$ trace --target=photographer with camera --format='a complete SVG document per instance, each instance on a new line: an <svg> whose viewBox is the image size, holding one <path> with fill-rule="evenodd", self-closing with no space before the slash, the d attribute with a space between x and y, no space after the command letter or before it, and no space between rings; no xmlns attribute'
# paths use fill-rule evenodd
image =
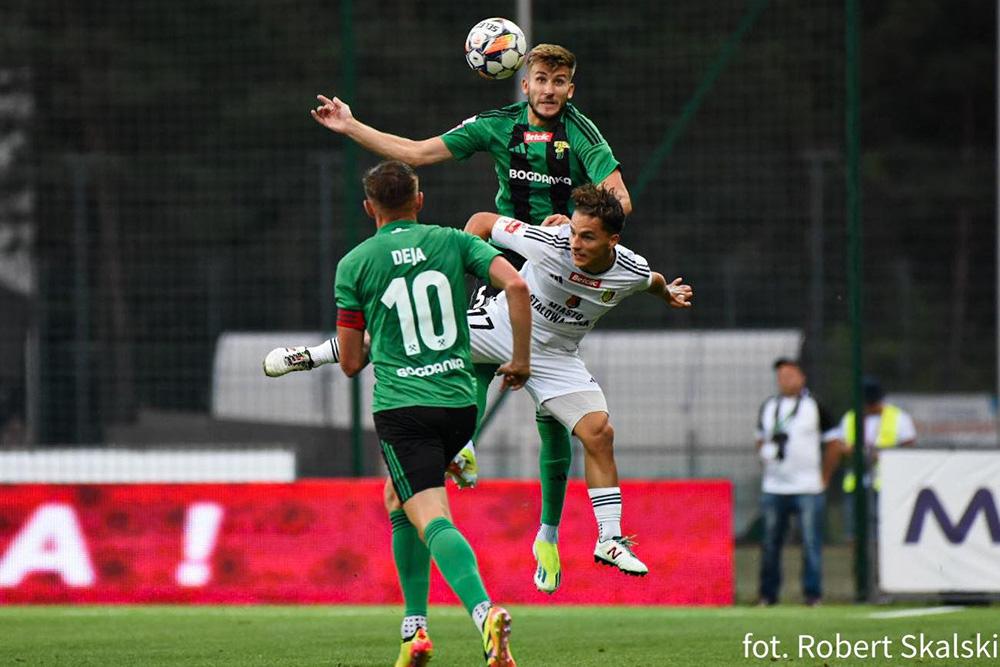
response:
<svg viewBox="0 0 1000 667"><path fill-rule="evenodd" d="M818 604L822 596L822 561L821 556L825 503L824 492L844 446L838 438L837 424L806 388L806 377L799 361L780 357L774 364L779 393L765 400L760 409L756 434L757 451L763 465L761 508L764 525L763 530L759 605L772 605L777 602L781 583L781 552L789 518L793 514L798 514L803 556L802 584L805 603L810 606Z"/></svg>

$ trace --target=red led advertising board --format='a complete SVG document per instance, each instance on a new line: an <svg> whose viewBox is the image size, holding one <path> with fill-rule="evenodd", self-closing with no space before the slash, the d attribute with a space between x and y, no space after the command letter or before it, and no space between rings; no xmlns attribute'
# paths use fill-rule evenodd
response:
<svg viewBox="0 0 1000 667"><path fill-rule="evenodd" d="M309 480L286 484L0 485L0 603L399 603L401 598L392 559L390 523L382 505L382 480ZM717 605L733 603L732 485L727 481L673 481L623 482L623 529L637 538L636 552L650 568L645 578L628 577L592 561L597 528L584 484L571 481L559 535L563 585L553 597L537 592L531 580L535 565L530 552L541 508L538 482L486 480L475 489L449 492L455 523L472 544L490 597L506 603ZM457 601L435 570L432 576L431 602L452 604Z"/></svg>

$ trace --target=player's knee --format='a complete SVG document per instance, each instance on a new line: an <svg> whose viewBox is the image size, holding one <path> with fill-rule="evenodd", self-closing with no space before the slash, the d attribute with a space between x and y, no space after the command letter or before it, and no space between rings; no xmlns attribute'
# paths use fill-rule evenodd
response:
<svg viewBox="0 0 1000 667"><path fill-rule="evenodd" d="M601 423L597 424L586 433L579 436L587 451L592 455L607 455L613 453L614 434L614 430L611 424L606 420Z"/></svg>
<svg viewBox="0 0 1000 667"><path fill-rule="evenodd" d="M392 512L401 509L401 504L390 479L387 479L384 488L384 504L387 512Z"/></svg>

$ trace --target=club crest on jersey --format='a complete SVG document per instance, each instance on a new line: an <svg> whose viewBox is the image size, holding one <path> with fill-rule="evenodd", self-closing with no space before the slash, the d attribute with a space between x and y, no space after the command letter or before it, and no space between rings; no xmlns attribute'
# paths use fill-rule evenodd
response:
<svg viewBox="0 0 1000 667"><path fill-rule="evenodd" d="M581 301L580 297L576 295L572 295L565 301L565 305L569 308L574 309L580 305Z"/></svg>
<svg viewBox="0 0 1000 667"><path fill-rule="evenodd" d="M553 132L541 132L525 131L523 135L523 141L525 144L532 143L547 143L552 141L553 136ZM557 142L557 147L559 143L566 143L564 142Z"/></svg>
<svg viewBox="0 0 1000 667"><path fill-rule="evenodd" d="M610 303L615 296L616 292L610 289L605 289L602 293L600 298L603 303Z"/></svg>
<svg viewBox="0 0 1000 667"><path fill-rule="evenodd" d="M519 230L525 224L520 221L512 219L505 225L504 230L506 233L513 234Z"/></svg>
<svg viewBox="0 0 1000 667"><path fill-rule="evenodd" d="M567 151L569 150L570 146L568 142L559 140L561 141L555 141L553 145L555 150L555 155L556 159L562 159Z"/></svg>
<svg viewBox="0 0 1000 667"><path fill-rule="evenodd" d="M575 272L571 272L569 279L570 281L593 288L599 288L601 284L601 280L587 277Z"/></svg>

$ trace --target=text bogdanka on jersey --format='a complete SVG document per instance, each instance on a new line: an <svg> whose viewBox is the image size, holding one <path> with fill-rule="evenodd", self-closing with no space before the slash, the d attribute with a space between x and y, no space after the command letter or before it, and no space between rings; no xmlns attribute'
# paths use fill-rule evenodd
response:
<svg viewBox="0 0 1000 667"><path fill-rule="evenodd" d="M391 251L392 260L394 265L408 264L415 265L427 259L424 253L420 247L413 248L411 247Z"/></svg>

